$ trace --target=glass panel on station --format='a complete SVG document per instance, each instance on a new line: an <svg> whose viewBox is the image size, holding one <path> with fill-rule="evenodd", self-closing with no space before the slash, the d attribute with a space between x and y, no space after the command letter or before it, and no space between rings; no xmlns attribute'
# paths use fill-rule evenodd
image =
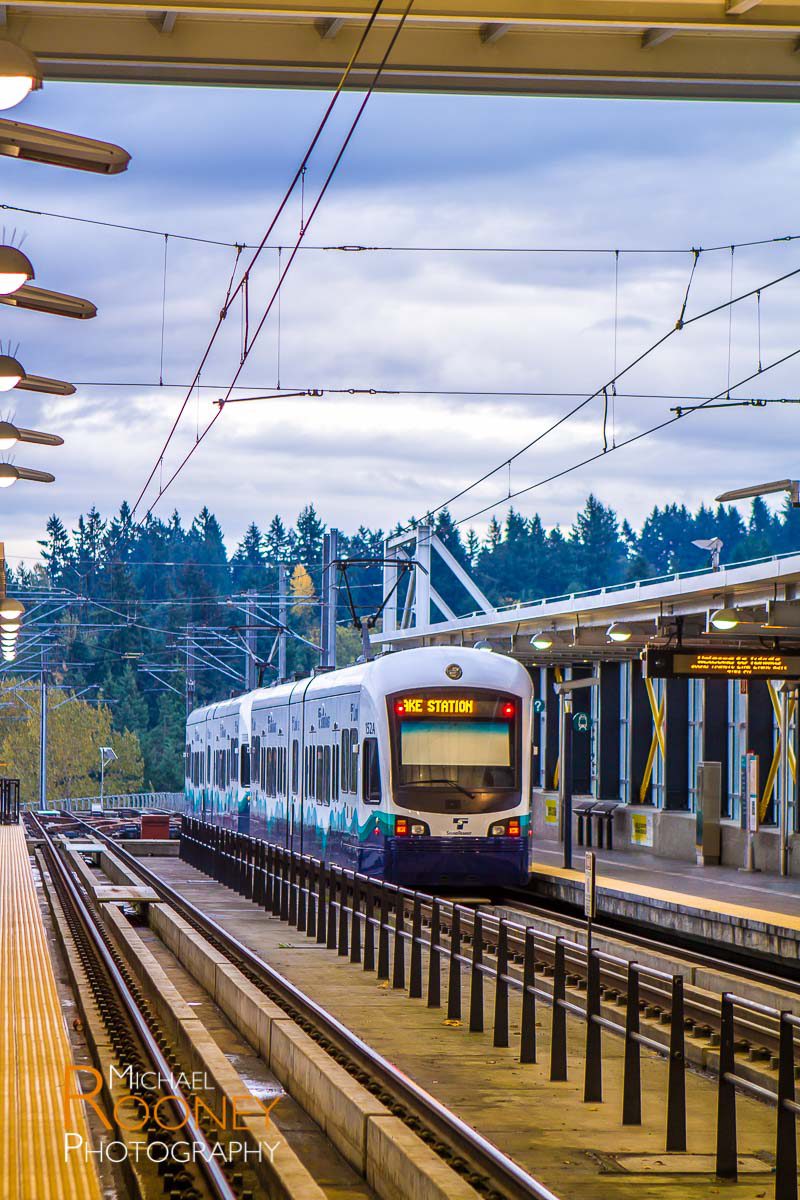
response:
<svg viewBox="0 0 800 1200"><path fill-rule="evenodd" d="M697 787L698 767L703 758L703 734L704 694L705 682L699 679L688 680L688 806L690 811L697 811Z"/></svg>
<svg viewBox="0 0 800 1200"><path fill-rule="evenodd" d="M631 756L630 748L631 678L631 664L628 660L620 664L620 737L619 741L620 759L619 769L620 789L620 800L627 805L631 802L630 772Z"/></svg>
<svg viewBox="0 0 800 1200"><path fill-rule="evenodd" d="M742 808L742 762L747 750L747 695L742 690L740 680L729 680L728 685L728 743L729 785L727 793L722 795L722 816L737 821L741 820Z"/></svg>

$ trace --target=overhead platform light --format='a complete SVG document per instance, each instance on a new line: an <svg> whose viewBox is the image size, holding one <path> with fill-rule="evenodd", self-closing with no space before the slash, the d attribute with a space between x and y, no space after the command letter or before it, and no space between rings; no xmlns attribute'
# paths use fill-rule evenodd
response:
<svg viewBox="0 0 800 1200"><path fill-rule="evenodd" d="M710 623L718 630L725 632L732 630L742 624L753 624L751 615L740 609L734 608L722 608L711 613L710 618Z"/></svg>
<svg viewBox="0 0 800 1200"><path fill-rule="evenodd" d="M0 488L8 488L20 480L44 483L52 483L56 480L52 474L38 470L17 466L7 463L0 463Z"/></svg>
<svg viewBox="0 0 800 1200"><path fill-rule="evenodd" d="M19 104L31 91L42 87L42 71L40 65L34 56L15 43L5 40L0 40L0 109L7 109Z"/></svg>
<svg viewBox="0 0 800 1200"><path fill-rule="evenodd" d="M626 643L633 638L640 639L645 639L653 634L654 628L641 623L622 621L611 623L607 630L607 636L610 641L621 644Z"/></svg>
<svg viewBox="0 0 800 1200"><path fill-rule="evenodd" d="M118 145L77 135L30 125L6 119L0 119L0 154L20 159L102 174L117 174L127 170L131 155Z"/></svg>
<svg viewBox="0 0 800 1200"><path fill-rule="evenodd" d="M25 370L16 358L10 355L0 354L0 391L7 391L16 387L25 376Z"/></svg>
<svg viewBox="0 0 800 1200"><path fill-rule="evenodd" d="M559 636L554 629L542 629L534 632L531 636L530 643L535 649L544 651L550 649Z"/></svg>
<svg viewBox="0 0 800 1200"><path fill-rule="evenodd" d="M75 394L76 390L75 386L68 382L29 374L25 375L16 385L15 390L49 394L63 396L69 396Z"/></svg>
<svg viewBox="0 0 800 1200"><path fill-rule="evenodd" d="M2 245L0 249L0 299L5 300L7 296L18 291L34 277L34 270L30 261L24 253L16 247L9 245Z"/></svg>
<svg viewBox="0 0 800 1200"><path fill-rule="evenodd" d="M78 319L91 319L97 315L97 308L91 301L26 284L12 295L0 295L0 303L29 310Z"/></svg>
<svg viewBox="0 0 800 1200"><path fill-rule="evenodd" d="M14 619L18 619L25 613L24 605L18 600L6 596L0 599L0 616L3 620Z"/></svg>
<svg viewBox="0 0 800 1200"><path fill-rule="evenodd" d="M800 480L785 479L732 490L715 497L717 502L730 502L743 499L753 498L757 496L787 492L793 507L800 507Z"/></svg>
<svg viewBox="0 0 800 1200"><path fill-rule="evenodd" d="M0 421L0 451L9 450L19 443L26 443L43 445L53 447L63 445L63 439L58 435L18 427L8 421Z"/></svg>

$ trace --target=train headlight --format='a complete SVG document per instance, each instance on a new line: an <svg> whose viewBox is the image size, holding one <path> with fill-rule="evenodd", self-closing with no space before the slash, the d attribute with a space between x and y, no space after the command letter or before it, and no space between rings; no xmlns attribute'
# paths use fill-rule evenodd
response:
<svg viewBox="0 0 800 1200"><path fill-rule="evenodd" d="M504 824L495 824L490 827L489 832L491 836L505 836L506 830Z"/></svg>
<svg viewBox="0 0 800 1200"><path fill-rule="evenodd" d="M411 835L423 835L427 833L427 828L424 824L418 823L414 823L411 827Z"/></svg>

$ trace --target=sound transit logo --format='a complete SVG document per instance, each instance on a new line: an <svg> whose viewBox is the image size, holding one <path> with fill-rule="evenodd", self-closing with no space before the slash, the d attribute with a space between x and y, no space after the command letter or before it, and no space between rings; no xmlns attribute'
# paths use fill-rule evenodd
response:
<svg viewBox="0 0 800 1200"><path fill-rule="evenodd" d="M63 1110L65 1124L64 1145L65 1162L73 1155L114 1163L148 1161L154 1164L173 1162L181 1164L203 1160L223 1163L263 1161L265 1151L271 1163L281 1143L272 1124L270 1113L285 1093L259 1098L251 1092L229 1098L219 1090L204 1071L164 1076L154 1071L136 1072L132 1066L120 1069L111 1064L106 1081L96 1068L70 1063L65 1070ZM89 1105L105 1131L117 1137L102 1137L96 1148L80 1133L70 1129L75 1103ZM197 1123L207 1119L214 1132L204 1141L175 1137L187 1128L191 1118ZM122 1087L127 1090L112 1103L110 1118L99 1098L105 1089L109 1099ZM134 1135L154 1127L167 1135L162 1139L138 1138ZM81 1076L90 1076L91 1086L83 1091ZM210 1103L203 1099L201 1093L209 1094ZM259 1127L263 1120L263 1134Z"/></svg>

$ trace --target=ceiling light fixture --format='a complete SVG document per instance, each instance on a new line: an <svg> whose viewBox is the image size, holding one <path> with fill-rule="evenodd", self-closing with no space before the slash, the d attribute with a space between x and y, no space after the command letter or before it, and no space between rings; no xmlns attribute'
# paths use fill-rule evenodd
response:
<svg viewBox="0 0 800 1200"><path fill-rule="evenodd" d="M24 369L17 359L10 355L0 354L0 391L7 391L17 386L21 380L25 378L25 373Z"/></svg>
<svg viewBox="0 0 800 1200"><path fill-rule="evenodd" d="M19 427L7 421L0 421L0 451L8 450L20 443L29 443L50 446L58 446L63 445L63 439L59 435L51 434Z"/></svg>
<svg viewBox="0 0 800 1200"><path fill-rule="evenodd" d="M42 71L40 65L34 56L15 43L5 40L0 40L0 109L8 109L20 103L33 90L42 87Z"/></svg>
<svg viewBox="0 0 800 1200"><path fill-rule="evenodd" d="M1 245L0 250L0 296L9 296L16 292L29 281L34 278L34 270L30 261L24 253L16 247L9 245Z"/></svg>
<svg viewBox="0 0 800 1200"><path fill-rule="evenodd" d="M8 463L0 463L0 488L8 488L20 480L45 483L54 483L55 477L50 473L23 467L17 467Z"/></svg>

